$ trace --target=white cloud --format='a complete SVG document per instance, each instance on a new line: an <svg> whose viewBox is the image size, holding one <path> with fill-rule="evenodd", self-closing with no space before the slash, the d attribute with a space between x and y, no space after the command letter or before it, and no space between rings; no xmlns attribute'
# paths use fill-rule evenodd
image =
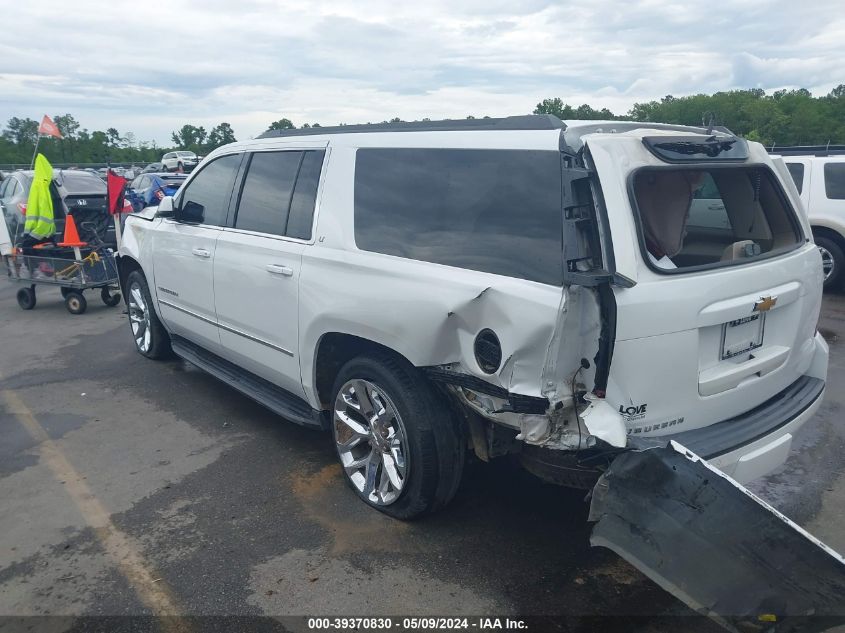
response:
<svg viewBox="0 0 845 633"><path fill-rule="evenodd" d="M104 3L84 0L68 4L35 0L14 7L14 36L0 40L0 119L70 112L88 129L114 127L166 145L170 132L186 122L211 126L227 120L241 139L260 133L270 121L286 116L298 124L378 121L398 116L404 119L516 114L529 112L540 99L557 96L574 105L585 103L623 113L634 103L674 95L749 87L805 87L820 94L845 81L845 19L841 18L841 0L798 3L781 0L676 0L561 2L546 0L436 0L419 3L398 3L393 0L316 0L312 2L281 0L195 0Z"/></svg>

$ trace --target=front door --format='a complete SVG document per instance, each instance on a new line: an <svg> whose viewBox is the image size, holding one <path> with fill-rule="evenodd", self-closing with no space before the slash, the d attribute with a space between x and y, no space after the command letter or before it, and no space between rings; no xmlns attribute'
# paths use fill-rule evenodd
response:
<svg viewBox="0 0 845 633"><path fill-rule="evenodd" d="M210 162L189 181L174 203L182 210L189 204L196 215L191 223L166 219L153 235L155 240L154 277L159 314L170 331L214 352L219 352L220 345L214 301L213 268L218 238L226 221L234 183L242 155L228 155Z"/></svg>
<svg viewBox="0 0 845 633"><path fill-rule="evenodd" d="M286 150L254 153L250 156L234 219L218 238L214 267L214 290L223 357L299 396L303 396L298 347L298 296L302 254L310 238L318 182L324 155L323 151Z"/></svg>

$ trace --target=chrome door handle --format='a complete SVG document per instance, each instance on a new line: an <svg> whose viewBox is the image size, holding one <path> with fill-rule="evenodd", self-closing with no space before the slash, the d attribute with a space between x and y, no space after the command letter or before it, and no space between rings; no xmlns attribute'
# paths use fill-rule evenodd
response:
<svg viewBox="0 0 845 633"><path fill-rule="evenodd" d="M211 254L208 250L200 248L195 248L193 249L192 250L192 254L199 257L206 258L210 258Z"/></svg>
<svg viewBox="0 0 845 633"><path fill-rule="evenodd" d="M276 274L284 276L293 276L293 269L287 266L276 264L266 264L266 270L272 274Z"/></svg>

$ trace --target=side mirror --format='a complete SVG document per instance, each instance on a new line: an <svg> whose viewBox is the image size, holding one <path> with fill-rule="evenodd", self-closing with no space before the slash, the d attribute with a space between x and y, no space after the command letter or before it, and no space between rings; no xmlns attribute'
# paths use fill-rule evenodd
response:
<svg viewBox="0 0 845 633"><path fill-rule="evenodd" d="M171 196L165 196L160 200L156 213L156 217L161 217L166 218L171 217L175 217L175 212L174 208L173 199Z"/></svg>
<svg viewBox="0 0 845 633"><path fill-rule="evenodd" d="M176 220L179 222L183 222L193 224L201 224L204 219L204 206L194 201L188 201L184 206L179 208L176 213Z"/></svg>

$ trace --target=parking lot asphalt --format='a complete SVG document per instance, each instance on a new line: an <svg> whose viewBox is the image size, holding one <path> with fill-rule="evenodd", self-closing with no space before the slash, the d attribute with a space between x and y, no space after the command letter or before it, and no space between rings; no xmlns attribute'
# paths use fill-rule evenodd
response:
<svg viewBox="0 0 845 633"><path fill-rule="evenodd" d="M0 616L55 615L329 615L533 615L620 616L603 623L602 630L649 631L675 630L718 631L709 621L689 620L680 629L675 618L692 613L610 551L590 547L584 494L541 483L509 461L470 463L455 501L440 514L410 523L395 521L365 507L343 484L329 436L289 424L211 377L178 360L154 363L135 353L122 308L105 308L92 293L87 314L69 316L57 291L39 289L35 311L21 312L14 299L16 287L3 283L0 294ZM751 486L754 491L839 551L845 550L845 430L842 420L845 375L845 296L827 295L820 326L832 349L826 403L795 439L792 455L784 468ZM56 631L80 626L73 618L45 621Z"/></svg>

